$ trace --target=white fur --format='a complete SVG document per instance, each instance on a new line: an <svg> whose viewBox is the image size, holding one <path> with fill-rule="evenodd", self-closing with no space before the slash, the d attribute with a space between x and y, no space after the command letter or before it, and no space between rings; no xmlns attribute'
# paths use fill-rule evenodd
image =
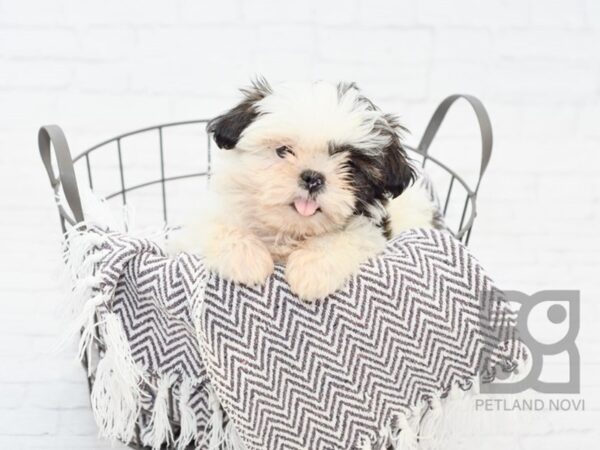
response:
<svg viewBox="0 0 600 450"><path fill-rule="evenodd" d="M373 226L369 220L363 217L355 217L344 230L324 234L305 241L298 249L291 253L287 261L286 270L286 276L292 290L306 300L313 300L324 297L340 288L352 274L356 273L361 263L383 250L386 241L380 230Z"/></svg>
<svg viewBox="0 0 600 450"><path fill-rule="evenodd" d="M299 146L313 148L325 146L332 141L338 144L350 143L355 146L368 151L378 151L390 140L374 131L375 122L382 120L382 112L368 109L369 104L362 101L358 90L352 88L339 98L337 85L325 82L314 83L289 83L277 86L273 94L266 97L258 103L258 110L264 114L245 129L236 147L252 151L261 151L265 140L280 139L286 140L292 138Z"/></svg>
<svg viewBox="0 0 600 450"><path fill-rule="evenodd" d="M431 227L432 219L436 208L430 199L430 195L426 189L418 182L409 187L398 197L394 199L388 204L387 209L390 216L393 236L396 236L404 231L415 228Z"/></svg>
<svg viewBox="0 0 600 450"><path fill-rule="evenodd" d="M387 215L382 199L367 207L370 218L355 214L357 195L348 163L351 157L349 152L330 152L331 145L348 145L370 157L384 158L384 149L391 141L395 129L382 112L377 109L354 87L319 82L310 84L287 84L275 87L262 100L258 94L254 107L260 113L243 131L233 149L219 151L213 181L214 197L208 212L203 212L202 220L190 225L178 239L176 249L199 251L204 256L207 267L225 278L249 285L261 284L272 273L275 263L284 263L290 287L301 299L310 300L324 297L343 286L347 279L358 270L359 265L382 250L386 241L379 226ZM405 192L392 206L395 234L410 227L430 225L433 215L432 203L416 188ZM318 171L326 180L325 189L310 197L320 207L312 216L303 216L293 207L295 200L309 198L309 194L299 183L301 173L306 170ZM293 151L280 156L276 150L283 146Z"/></svg>

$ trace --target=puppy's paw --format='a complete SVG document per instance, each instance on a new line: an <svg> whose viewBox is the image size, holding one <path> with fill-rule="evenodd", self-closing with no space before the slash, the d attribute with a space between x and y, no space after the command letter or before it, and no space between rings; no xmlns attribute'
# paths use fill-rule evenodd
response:
<svg viewBox="0 0 600 450"><path fill-rule="evenodd" d="M233 229L222 229L220 233L212 238L210 244L204 249L205 263L208 268L226 279L250 286L262 285L274 269L274 261L268 249L256 236Z"/></svg>
<svg viewBox="0 0 600 450"><path fill-rule="evenodd" d="M346 267L343 262L337 261L329 254L313 248L301 248L291 253L286 264L286 277L292 291L302 299L308 301L312 301L328 296L343 286L345 282L353 272Z"/></svg>

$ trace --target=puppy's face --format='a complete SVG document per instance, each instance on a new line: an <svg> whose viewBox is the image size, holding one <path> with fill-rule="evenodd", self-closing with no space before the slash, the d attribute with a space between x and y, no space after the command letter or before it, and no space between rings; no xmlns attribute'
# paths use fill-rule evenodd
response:
<svg viewBox="0 0 600 450"><path fill-rule="evenodd" d="M400 127L392 117L382 113L351 84L332 85L324 82L305 84L289 84L272 88L264 82L256 82L252 88L244 91L245 99L229 112L212 120L208 127L219 147L230 150L227 163L219 175L219 189L237 198L237 205L262 226L279 233L285 233L298 237L312 236L343 228L354 214L362 214L377 219L378 210L387 197L399 195L412 178L413 174L399 140Z"/></svg>

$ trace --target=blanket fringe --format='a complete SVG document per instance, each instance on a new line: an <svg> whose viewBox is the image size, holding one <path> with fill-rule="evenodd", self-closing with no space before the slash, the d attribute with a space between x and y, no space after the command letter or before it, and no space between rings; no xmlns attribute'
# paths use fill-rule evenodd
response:
<svg viewBox="0 0 600 450"><path fill-rule="evenodd" d="M177 450L184 450L192 440L197 440L198 436L198 428L196 415L190 403L193 387L193 381L185 376L180 385L179 405L180 421L180 433L176 443Z"/></svg>
<svg viewBox="0 0 600 450"><path fill-rule="evenodd" d="M419 425L419 441L422 443L421 448L437 448L442 439L439 434L440 426L444 419L445 409L443 409L441 400L439 395L436 394L431 397L425 406L425 410Z"/></svg>
<svg viewBox="0 0 600 450"><path fill-rule="evenodd" d="M218 449L221 444L225 439L223 423L223 412L219 401L213 388L209 386L208 391L208 399L209 407L211 411L211 415L207 424L207 430L204 441L207 443L209 450Z"/></svg>
<svg viewBox="0 0 600 450"><path fill-rule="evenodd" d="M104 242L104 237L97 233L91 233L86 230L87 224L80 223L66 232L64 238L65 244L63 256L67 271L73 281L78 281L83 278L94 275L95 264L100 261L104 255L100 249Z"/></svg>
<svg viewBox="0 0 600 450"><path fill-rule="evenodd" d="M208 450L246 450L246 449L232 422L229 420L225 426L224 421L223 410L214 389L209 384L208 389L208 401L211 412L211 416L208 422L206 432L203 440L197 444L197 448L202 448L203 445L206 445Z"/></svg>
<svg viewBox="0 0 600 450"><path fill-rule="evenodd" d="M437 438L436 443L440 444L445 441L454 440L459 436L458 430L464 430L464 423L473 423L475 414L472 398L480 394L480 383L477 376L472 382L473 384L469 390L464 390L457 383L452 387L443 401L443 413L437 430L431 430L437 433ZM437 448L432 446L431 448Z"/></svg>
<svg viewBox="0 0 600 450"><path fill-rule="evenodd" d="M106 351L105 355L99 362L96 370L94 383L91 395L91 403L95 419L100 429L100 435L114 442L119 439L128 442L134 437L136 422L140 412L141 394L140 384L143 378L130 352L125 333L117 316L109 312L104 319Z"/></svg>
<svg viewBox="0 0 600 450"><path fill-rule="evenodd" d="M168 448L173 441L173 433L169 419L169 397L171 385L176 381L176 375L164 375L158 378L157 385L157 390L148 429L149 429L145 444L150 446L155 450L159 450L163 444L167 444Z"/></svg>
<svg viewBox="0 0 600 450"><path fill-rule="evenodd" d="M229 421L226 426L225 433L224 450L245 450L245 446L235 427L231 421Z"/></svg>
<svg viewBox="0 0 600 450"><path fill-rule="evenodd" d="M95 334L95 329L97 325L96 316L98 308L109 300L109 296L100 293L95 296L84 303L83 307L75 319L72 320L60 339L57 345L57 351L63 348L80 332L78 345L77 358L81 362L86 355L89 357ZM92 368L92 364L88 364L88 376Z"/></svg>
<svg viewBox="0 0 600 450"><path fill-rule="evenodd" d="M467 390L458 383L454 384L443 399L437 394L409 412L398 414L390 423L380 430L379 437L375 442L364 438L358 442L354 448L358 450L381 450L385 449L402 450L432 450L446 448L455 444L460 448L463 439L490 432L498 426L498 419L503 419L502 424L510 422L510 427L516 428L515 420L527 421L532 419L524 415L512 412L498 416L503 411L498 411L496 415L489 412L478 412L473 401L477 398L487 398L488 394L482 389L479 378L475 377L469 381L470 386ZM517 379L527 373L530 361L525 360L519 362L518 370L511 374L509 379Z"/></svg>
<svg viewBox="0 0 600 450"><path fill-rule="evenodd" d="M98 196L86 185L82 184L79 189L84 218L87 224L94 224L106 229L118 231L126 231L133 223L134 215L132 206L128 204L118 207L109 204L106 199ZM59 207L63 207L66 211L70 209L63 194L55 195L55 201Z"/></svg>
<svg viewBox="0 0 600 450"><path fill-rule="evenodd" d="M127 442L133 440L141 408L143 373L133 358L125 332L117 315L110 311L109 305L112 294L96 271L98 264L105 254L102 248L106 240L102 233L89 231L78 224L66 234L65 263L72 282L72 306L78 313L62 344L81 331L78 349L79 360L89 355L98 326L104 327L105 354L97 364L91 399L93 412L101 435L113 441L120 440ZM386 425L375 439L363 438L357 445L358 450L430 450L442 447L457 435L457 430L464 431L465 426L474 427L481 416L474 413L472 397L480 393L479 381L476 377L470 390L464 390L457 384L451 388L446 397L433 396L413 410L398 414L391 423ZM169 392L175 381L175 376L164 375L158 378L156 395L150 421L144 441L154 449L175 444L178 450L184 450L194 439L197 447L212 450L246 450L244 445L233 423L225 414L215 391L211 386L207 386L209 407L211 414L202 437L197 425L197 417L191 405L194 381L183 376L179 389L180 435L175 443L169 417ZM206 276L197 278L189 300L195 305L193 320L197 324L202 307ZM93 371L93 365L88 363L88 370Z"/></svg>
<svg viewBox="0 0 600 450"><path fill-rule="evenodd" d="M474 395L479 393L478 381L474 380L471 389L467 391L461 389L458 384L452 387L447 396L443 399L438 395L434 395L410 412L398 414L392 421L380 431L380 438L374 447L371 441L363 439L357 446L358 450L386 449L401 450L432 450L442 448L454 434L457 429L462 429L461 424L470 422L473 414L471 400Z"/></svg>
<svg viewBox="0 0 600 450"><path fill-rule="evenodd" d="M415 427L415 425L410 423L406 415L402 414L398 416L398 431L392 436L390 436L390 444L394 450L417 450L419 445L418 436L418 431Z"/></svg>
<svg viewBox="0 0 600 450"><path fill-rule="evenodd" d="M89 358L92 343L94 338L98 308L109 303L110 295L101 290L102 278L95 273L97 264L105 255L102 246L104 242L104 237L97 233L91 233L85 230L83 226L78 225L69 230L65 235L66 244L63 257L65 262L65 273L71 283L70 299L66 303L65 312L73 317L56 345L56 352L62 349L80 333L77 356L77 360L82 360L87 354ZM92 371L92 364L88 364L88 370Z"/></svg>

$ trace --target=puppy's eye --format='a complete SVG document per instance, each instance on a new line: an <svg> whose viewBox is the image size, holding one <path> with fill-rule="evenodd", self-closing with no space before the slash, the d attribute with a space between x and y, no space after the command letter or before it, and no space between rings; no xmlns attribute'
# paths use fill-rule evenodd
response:
<svg viewBox="0 0 600 450"><path fill-rule="evenodd" d="M295 155L295 153L287 146L280 146L282 147L278 147L276 150L277 155L281 158L286 158L284 157L288 154Z"/></svg>

